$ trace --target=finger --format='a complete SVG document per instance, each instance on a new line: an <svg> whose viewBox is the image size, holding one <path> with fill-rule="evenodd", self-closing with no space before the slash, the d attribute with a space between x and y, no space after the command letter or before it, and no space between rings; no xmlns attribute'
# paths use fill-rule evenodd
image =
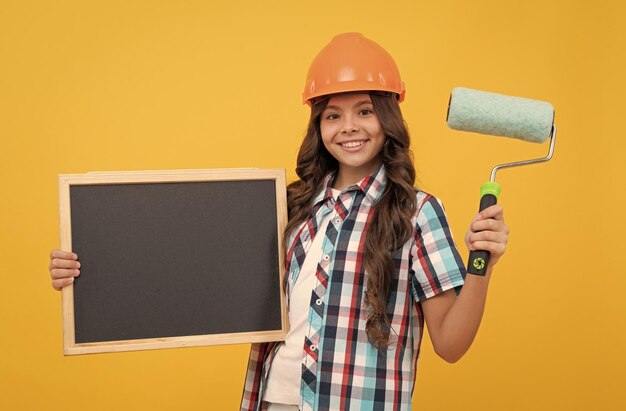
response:
<svg viewBox="0 0 626 411"><path fill-rule="evenodd" d="M492 255L498 257L502 256L506 250L506 245L499 243L495 243L491 241L477 241L471 245L477 250L481 250L488 251Z"/></svg>
<svg viewBox="0 0 626 411"><path fill-rule="evenodd" d="M60 279L52 280L51 284L54 289L58 291L59 291L64 287L73 283L74 282L74 278L63 278L65 279Z"/></svg>
<svg viewBox="0 0 626 411"><path fill-rule="evenodd" d="M478 250L482 250L487 251L494 256L500 257L505 253L506 247L504 244L487 241L477 241L469 244L469 249L472 251Z"/></svg>
<svg viewBox="0 0 626 411"><path fill-rule="evenodd" d="M81 264L80 262L72 260L61 259L59 258L55 258L51 260L50 265L51 269L58 268L80 268Z"/></svg>
<svg viewBox="0 0 626 411"><path fill-rule="evenodd" d="M482 232L473 233L468 237L469 242L484 241L488 241L505 244L508 242L508 235L502 232L486 231L480 231Z"/></svg>
<svg viewBox="0 0 626 411"><path fill-rule="evenodd" d="M65 278L74 277L80 275L80 270L76 269L53 269L49 272L51 273L51 278L54 279L61 279Z"/></svg>
<svg viewBox="0 0 626 411"><path fill-rule="evenodd" d="M495 204L483 210L479 213L482 217L481 219L485 220L483 219L493 218L497 220L503 220L504 218L504 214L503 207L499 204Z"/></svg>
<svg viewBox="0 0 626 411"><path fill-rule="evenodd" d="M58 249L55 249L51 251L50 258L51 259L57 258L71 260L77 260L78 258L77 254L74 253L69 251L66 251Z"/></svg>
<svg viewBox="0 0 626 411"><path fill-rule="evenodd" d="M470 227L472 232L477 232L485 230L507 232L508 228L505 223L501 220L490 218L488 219L480 220L472 223Z"/></svg>

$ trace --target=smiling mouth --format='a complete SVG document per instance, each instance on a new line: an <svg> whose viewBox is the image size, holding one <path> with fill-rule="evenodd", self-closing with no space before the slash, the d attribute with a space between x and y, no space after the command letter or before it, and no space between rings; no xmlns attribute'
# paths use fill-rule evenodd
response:
<svg viewBox="0 0 626 411"><path fill-rule="evenodd" d="M350 142L342 143L340 145L345 148L354 148L358 147L362 145L367 141L365 140L361 140L363 141L354 141Z"/></svg>

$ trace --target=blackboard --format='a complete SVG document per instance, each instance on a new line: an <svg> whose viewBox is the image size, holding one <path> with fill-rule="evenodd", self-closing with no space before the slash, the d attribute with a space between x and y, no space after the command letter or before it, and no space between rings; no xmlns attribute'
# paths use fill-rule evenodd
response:
<svg viewBox="0 0 626 411"><path fill-rule="evenodd" d="M286 218L285 170L231 169L185 170L87 173L59 175L59 190L61 225L61 248L77 253L81 265L81 274L73 284L63 289L64 351L66 355L90 353L283 340L288 329L285 302L281 287L284 276L284 266L280 250Z"/></svg>

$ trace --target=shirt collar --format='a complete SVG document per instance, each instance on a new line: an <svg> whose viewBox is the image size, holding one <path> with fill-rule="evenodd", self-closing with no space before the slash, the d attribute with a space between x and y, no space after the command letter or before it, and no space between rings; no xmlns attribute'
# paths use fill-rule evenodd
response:
<svg viewBox="0 0 626 411"><path fill-rule="evenodd" d="M380 164L382 165L371 174L362 179L358 182L346 188L341 192L345 192L358 190L362 191L372 204L376 202L381 196L385 187L387 180L386 172L384 164ZM323 187L320 191L314 198L313 205L315 205L332 197L332 185L334 182L336 175L336 170L326 176L324 182Z"/></svg>

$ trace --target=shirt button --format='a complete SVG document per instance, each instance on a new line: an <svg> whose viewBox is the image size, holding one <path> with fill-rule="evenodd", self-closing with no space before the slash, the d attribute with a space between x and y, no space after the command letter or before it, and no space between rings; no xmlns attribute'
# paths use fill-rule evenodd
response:
<svg viewBox="0 0 626 411"><path fill-rule="evenodd" d="M310 347L311 351L316 351L317 347L313 344L311 344Z"/></svg>
<svg viewBox="0 0 626 411"><path fill-rule="evenodd" d="M337 224L340 224L341 223L341 219L339 218L337 218L333 221Z"/></svg>
<svg viewBox="0 0 626 411"><path fill-rule="evenodd" d="M330 255L324 255L323 258L325 261L328 261L330 257L328 256Z"/></svg>
<svg viewBox="0 0 626 411"><path fill-rule="evenodd" d="M315 304L319 306L322 305L323 301L321 299L317 299L315 302Z"/></svg>

